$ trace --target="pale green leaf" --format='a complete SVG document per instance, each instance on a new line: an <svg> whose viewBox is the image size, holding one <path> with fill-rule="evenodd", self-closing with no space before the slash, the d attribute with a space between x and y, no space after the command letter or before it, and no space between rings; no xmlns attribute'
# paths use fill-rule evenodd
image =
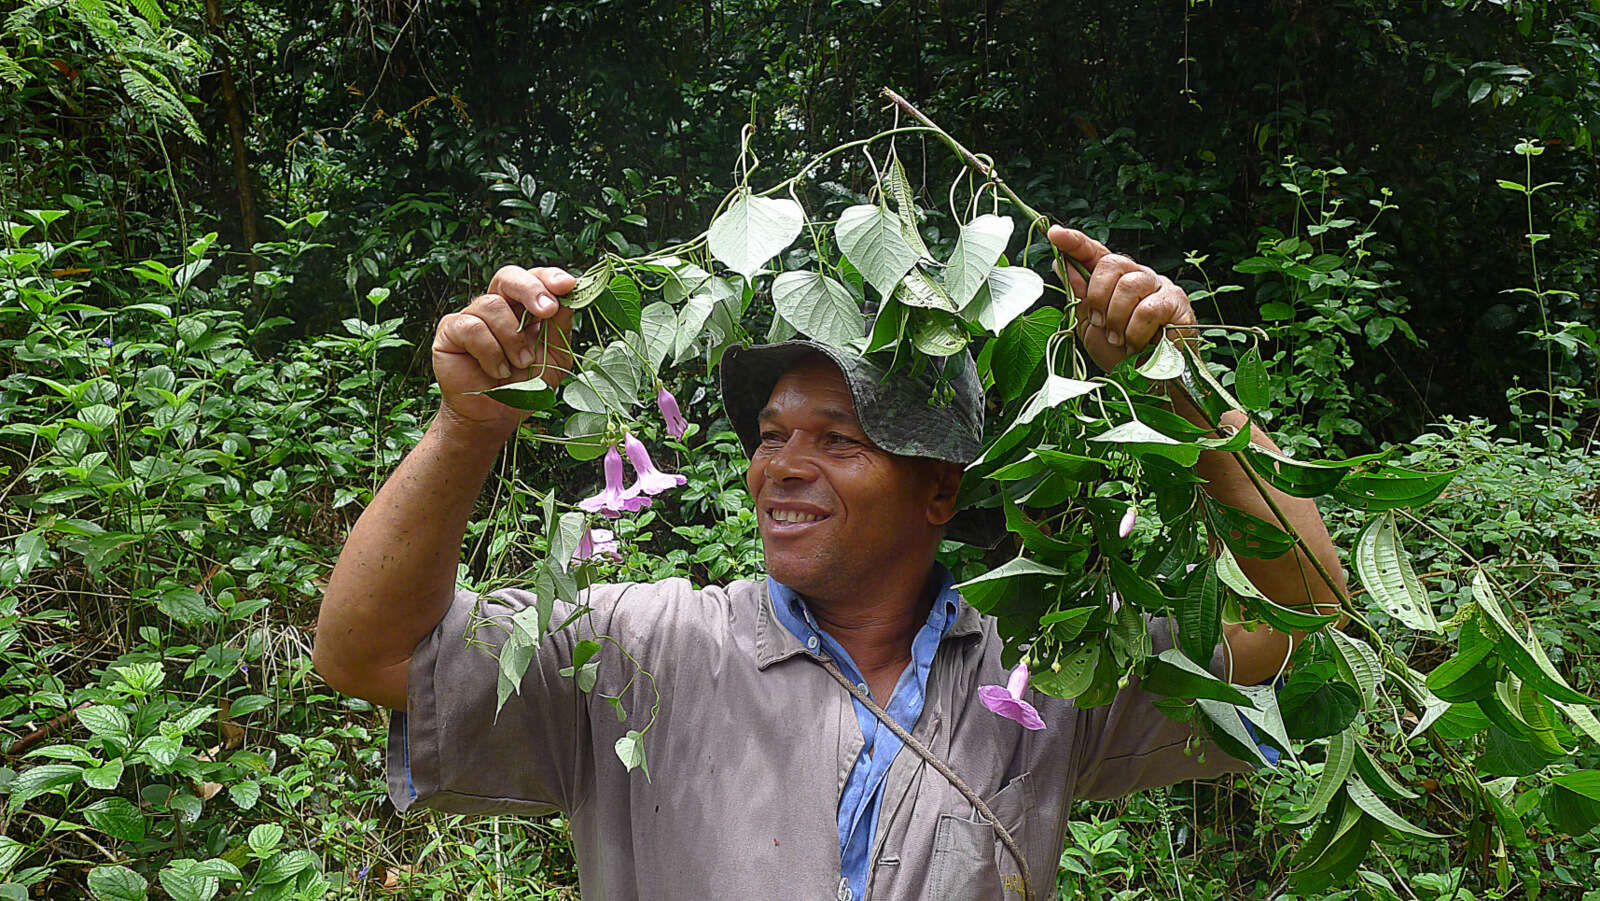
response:
<svg viewBox="0 0 1600 901"><path fill-rule="evenodd" d="M230 785L228 789L230 799L241 809L248 810L254 807L261 795L261 789L259 783L253 780L248 780Z"/></svg>
<svg viewBox="0 0 1600 901"><path fill-rule="evenodd" d="M649 780L649 772L643 742L643 734L637 730L630 730L627 734L617 740L614 746L615 753L626 769L631 772L635 768L641 769Z"/></svg>
<svg viewBox="0 0 1600 901"><path fill-rule="evenodd" d="M715 306L715 297L709 294L696 294L686 299L683 307L679 310L672 354L674 363L682 362L694 348L707 320Z"/></svg>
<svg viewBox="0 0 1600 901"><path fill-rule="evenodd" d="M1600 744L1600 720L1585 706L1558 701L1552 701L1558 708L1595 743Z"/></svg>
<svg viewBox="0 0 1600 901"><path fill-rule="evenodd" d="M1133 443L1142 444L1179 445L1183 443L1164 434L1138 421L1134 420L1117 426L1098 435L1089 437L1091 441L1119 444Z"/></svg>
<svg viewBox="0 0 1600 901"><path fill-rule="evenodd" d="M1426 589L1422 586L1400 541L1393 514L1387 513L1370 521L1358 536L1353 556L1357 573L1368 592L1390 616L1410 627L1418 630L1439 633L1441 628L1433 613Z"/></svg>
<svg viewBox="0 0 1600 901"><path fill-rule="evenodd" d="M911 336L913 346L923 353L935 357L949 357L964 350L970 337L956 318L949 314L931 311L914 315L914 326Z"/></svg>
<svg viewBox="0 0 1600 901"><path fill-rule="evenodd" d="M640 333L642 338L644 354L649 363L651 376L658 372L663 362L671 353L675 345L678 328L678 314L670 305L663 302L655 302L646 307L642 312Z"/></svg>
<svg viewBox="0 0 1600 901"><path fill-rule="evenodd" d="M841 215L836 228L836 239L842 252L868 283L874 287L882 298L890 298L895 288L920 257L904 239L898 219L884 207L873 204L850 206Z"/></svg>
<svg viewBox="0 0 1600 901"><path fill-rule="evenodd" d="M913 266L895 289L894 298L907 306L935 309L947 312L956 312L957 306L943 286L934 280L919 266Z"/></svg>
<svg viewBox="0 0 1600 901"><path fill-rule="evenodd" d="M1022 576L1037 575L1059 576L1065 574L1060 569L1019 556L974 578L952 586L959 591L968 587L981 585L985 583Z"/></svg>
<svg viewBox="0 0 1600 901"><path fill-rule="evenodd" d="M1101 389L1102 383L1065 378L1051 374L1045 382L1018 414L1014 424L1021 425L1032 423L1042 411L1057 407L1070 400L1087 395Z"/></svg>
<svg viewBox="0 0 1600 901"><path fill-rule="evenodd" d="M275 850L281 842L284 836L284 828L280 825L273 823L263 823L252 828L247 837L247 843L253 853L258 856L264 856Z"/></svg>
<svg viewBox="0 0 1600 901"><path fill-rule="evenodd" d="M1426 830L1411 823L1395 812L1363 782L1355 778L1346 781L1346 790L1349 797L1361 810L1379 822L1398 832L1421 838L1442 839L1444 835Z"/></svg>
<svg viewBox="0 0 1600 901"><path fill-rule="evenodd" d="M195 861L191 859L176 860L159 872L158 877L162 887L174 901L209 901L218 893L220 886L219 880L214 876L193 872Z"/></svg>
<svg viewBox="0 0 1600 901"><path fill-rule="evenodd" d="M1323 813L1338 791L1345 783L1353 767L1357 740L1350 728L1329 737L1322 772L1315 791L1305 811L1285 821L1285 825L1296 826L1311 822Z"/></svg>
<svg viewBox="0 0 1600 901"><path fill-rule="evenodd" d="M865 320L855 299L844 285L820 273L808 271L793 271L780 274L773 282L772 293L775 306L782 317L806 335L825 344L841 347L865 333Z"/></svg>
<svg viewBox="0 0 1600 901"><path fill-rule="evenodd" d="M1353 680L1361 690L1367 708L1375 708L1378 702L1376 689L1383 679L1383 669L1376 655L1368 645L1360 639L1351 637L1336 629L1331 629L1326 632L1332 639L1341 672Z"/></svg>
<svg viewBox="0 0 1600 901"><path fill-rule="evenodd" d="M1044 281L1038 274L1024 267L1006 266L993 269L971 303L962 313L970 320L974 320L993 334L998 334L1017 317L1027 311L1044 293Z"/></svg>
<svg viewBox="0 0 1600 901"><path fill-rule="evenodd" d="M1172 340L1163 337L1155 346L1149 358L1136 369L1138 373L1148 379L1159 381L1177 378L1183 373L1186 364L1183 354Z"/></svg>
<svg viewBox="0 0 1600 901"><path fill-rule="evenodd" d="M80 709L77 713L79 721L94 735L125 744L130 738L130 723L120 708L112 705L97 705Z"/></svg>
<svg viewBox="0 0 1600 901"><path fill-rule="evenodd" d="M746 189L741 189L734 201L711 224L707 233L708 249L715 258L749 280L768 262L795 241L804 226L804 210L792 199L756 197Z"/></svg>
<svg viewBox="0 0 1600 901"><path fill-rule="evenodd" d="M962 226L955 246L948 261L945 276L945 285L958 309L964 307L977 296L1008 244L1014 229L1014 223L1009 217L987 214L978 217ZM985 322L986 327L997 333L1004 326L990 326Z"/></svg>

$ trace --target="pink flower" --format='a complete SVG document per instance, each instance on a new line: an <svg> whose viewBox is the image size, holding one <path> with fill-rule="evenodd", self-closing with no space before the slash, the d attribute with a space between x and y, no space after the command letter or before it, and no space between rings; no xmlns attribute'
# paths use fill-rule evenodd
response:
<svg viewBox="0 0 1600 901"><path fill-rule="evenodd" d="M603 464L605 476L605 487L594 496L581 500L578 504L579 508L588 512L598 512L613 518L619 516L624 512L635 512L651 505L650 498L641 496L638 484L624 488L623 483L624 473L621 455L613 444L606 452Z"/></svg>
<svg viewBox="0 0 1600 901"><path fill-rule="evenodd" d="M1012 720L1030 730L1042 730L1046 726L1034 707L1021 698L1028 685L1029 675L1026 663L1020 661L1011 672L1006 686L988 685L979 688L980 701L992 712Z"/></svg>
<svg viewBox="0 0 1600 901"><path fill-rule="evenodd" d="M672 488L686 484L687 477L681 474L666 473L656 469L644 444L630 433L624 436L624 445L627 455L637 474L637 478L630 491L647 495L655 495Z"/></svg>
<svg viewBox="0 0 1600 901"><path fill-rule="evenodd" d="M658 385L657 403L666 425L667 431L674 439L681 439L686 431L688 423L682 414L676 398L664 385Z"/></svg>
<svg viewBox="0 0 1600 901"><path fill-rule="evenodd" d="M572 562L579 563L600 556L610 556L619 561L623 559L612 531L598 528L586 529L572 558Z"/></svg>
<svg viewBox="0 0 1600 901"><path fill-rule="evenodd" d="M1137 508L1131 505L1123 516L1119 525L1118 532L1119 538L1127 538L1132 532L1137 519Z"/></svg>

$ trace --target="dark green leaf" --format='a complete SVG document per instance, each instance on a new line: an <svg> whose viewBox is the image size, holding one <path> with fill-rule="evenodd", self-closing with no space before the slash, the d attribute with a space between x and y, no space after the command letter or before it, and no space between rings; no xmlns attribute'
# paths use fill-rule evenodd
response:
<svg viewBox="0 0 1600 901"><path fill-rule="evenodd" d="M1175 604L1175 622L1178 627L1177 642L1188 658L1203 667L1209 665L1214 655L1221 633L1221 612L1222 600L1219 580L1213 567L1201 566L1191 574L1182 597Z"/></svg>
<svg viewBox="0 0 1600 901"><path fill-rule="evenodd" d="M1386 464L1374 472L1350 474L1334 490L1334 496L1343 502L1372 511L1378 511L1401 507L1416 507L1424 505L1439 495L1452 479L1454 473L1429 473L1413 471Z"/></svg>
<svg viewBox="0 0 1600 901"><path fill-rule="evenodd" d="M1006 327L995 341L991 373L995 386L1004 400L1012 400L1022 395L1033 381L1045 354L1047 342L1060 327L1062 312L1054 307L1044 307L1019 317Z"/></svg>
<svg viewBox="0 0 1600 901"><path fill-rule="evenodd" d="M1224 505L1206 495L1204 503L1208 519L1216 534L1234 554L1262 559L1274 559L1287 553L1294 545L1293 538L1275 525L1243 511Z"/></svg>
<svg viewBox="0 0 1600 901"><path fill-rule="evenodd" d="M1143 688L1159 695L1192 699L1204 698L1221 701L1240 707L1255 707L1250 699L1236 687L1218 678L1175 649L1168 649L1149 662L1147 671L1141 682Z"/></svg>
<svg viewBox="0 0 1600 901"><path fill-rule="evenodd" d="M1235 392L1242 405L1253 410L1265 410L1270 402L1270 387L1265 369L1258 350L1252 347L1239 358L1235 376Z"/></svg>
<svg viewBox="0 0 1600 901"><path fill-rule="evenodd" d="M547 411L554 408L557 399L555 391L540 377L472 393L486 395L502 403L517 409L531 411Z"/></svg>
<svg viewBox="0 0 1600 901"><path fill-rule="evenodd" d="M1353 720L1361 706L1361 696L1356 688L1336 679L1334 667L1326 662L1299 666L1291 670L1289 679L1279 693L1279 704L1289 736L1301 740L1312 740L1332 735L1345 729Z"/></svg>

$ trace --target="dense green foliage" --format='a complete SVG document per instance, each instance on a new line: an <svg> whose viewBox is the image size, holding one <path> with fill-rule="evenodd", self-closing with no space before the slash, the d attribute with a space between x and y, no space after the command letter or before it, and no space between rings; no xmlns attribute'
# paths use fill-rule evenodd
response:
<svg viewBox="0 0 1600 901"><path fill-rule="evenodd" d="M971 146L991 154L1029 203L1185 280L1204 317L1265 328L1266 409L1291 449L1355 455L1405 440L1403 466L1459 471L1447 492L1399 526L1441 620L1470 600L1473 565L1489 568L1573 686L1593 694L1600 591L1600 464L1595 464L1595 303L1600 300L1600 12L1592 3L1066 4L558 4L553 6L79 3L8 3L0 52L0 485L0 752L0 897L141 897L144 885L173 897L362 895L400 878L429 897L562 897L575 881L558 823L395 818L381 795L381 715L326 690L309 670L307 626L342 533L428 416L422 336L505 260L590 264L607 252L631 257L701 232L730 187L742 126L755 121L751 146L772 172L887 126L876 87L894 84ZM1299 897L1581 897L1596 890L1594 825L1552 778L1597 766L1595 746L1558 719L1547 734L1568 756L1525 742L1482 747L1498 806L1461 810L1463 783L1397 709L1374 752L1450 841L1383 842L1355 876ZM1247 778L1080 810L1060 884L1091 896L1221 898L1282 892L1295 852L1314 836L1281 827L1303 811L1323 765L1317 753L1297 779ZM670 376L699 426L679 447L688 489L619 528L630 578L685 573L703 583L760 569L738 448L693 365ZM546 553L535 493L586 494L595 468L541 445L518 445L470 532L467 579L503 583ZM944 259L963 221L942 210L955 163L932 147L909 168L926 240ZM1374 615L1369 636L1426 673L1457 650ZM844 159L815 180L832 213L864 198L872 170ZM1355 548L1360 522L1330 507L1341 548ZM1240 333L1214 334L1224 360Z"/></svg>

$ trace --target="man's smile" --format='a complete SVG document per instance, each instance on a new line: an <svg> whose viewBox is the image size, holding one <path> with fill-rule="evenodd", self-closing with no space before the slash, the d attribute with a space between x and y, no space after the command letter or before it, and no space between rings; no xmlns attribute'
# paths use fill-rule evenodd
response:
<svg viewBox="0 0 1600 901"><path fill-rule="evenodd" d="M830 518L830 514L818 508L805 505L786 504L782 506L771 506L767 508L765 518L768 529L778 534L789 534L805 530L806 527Z"/></svg>

